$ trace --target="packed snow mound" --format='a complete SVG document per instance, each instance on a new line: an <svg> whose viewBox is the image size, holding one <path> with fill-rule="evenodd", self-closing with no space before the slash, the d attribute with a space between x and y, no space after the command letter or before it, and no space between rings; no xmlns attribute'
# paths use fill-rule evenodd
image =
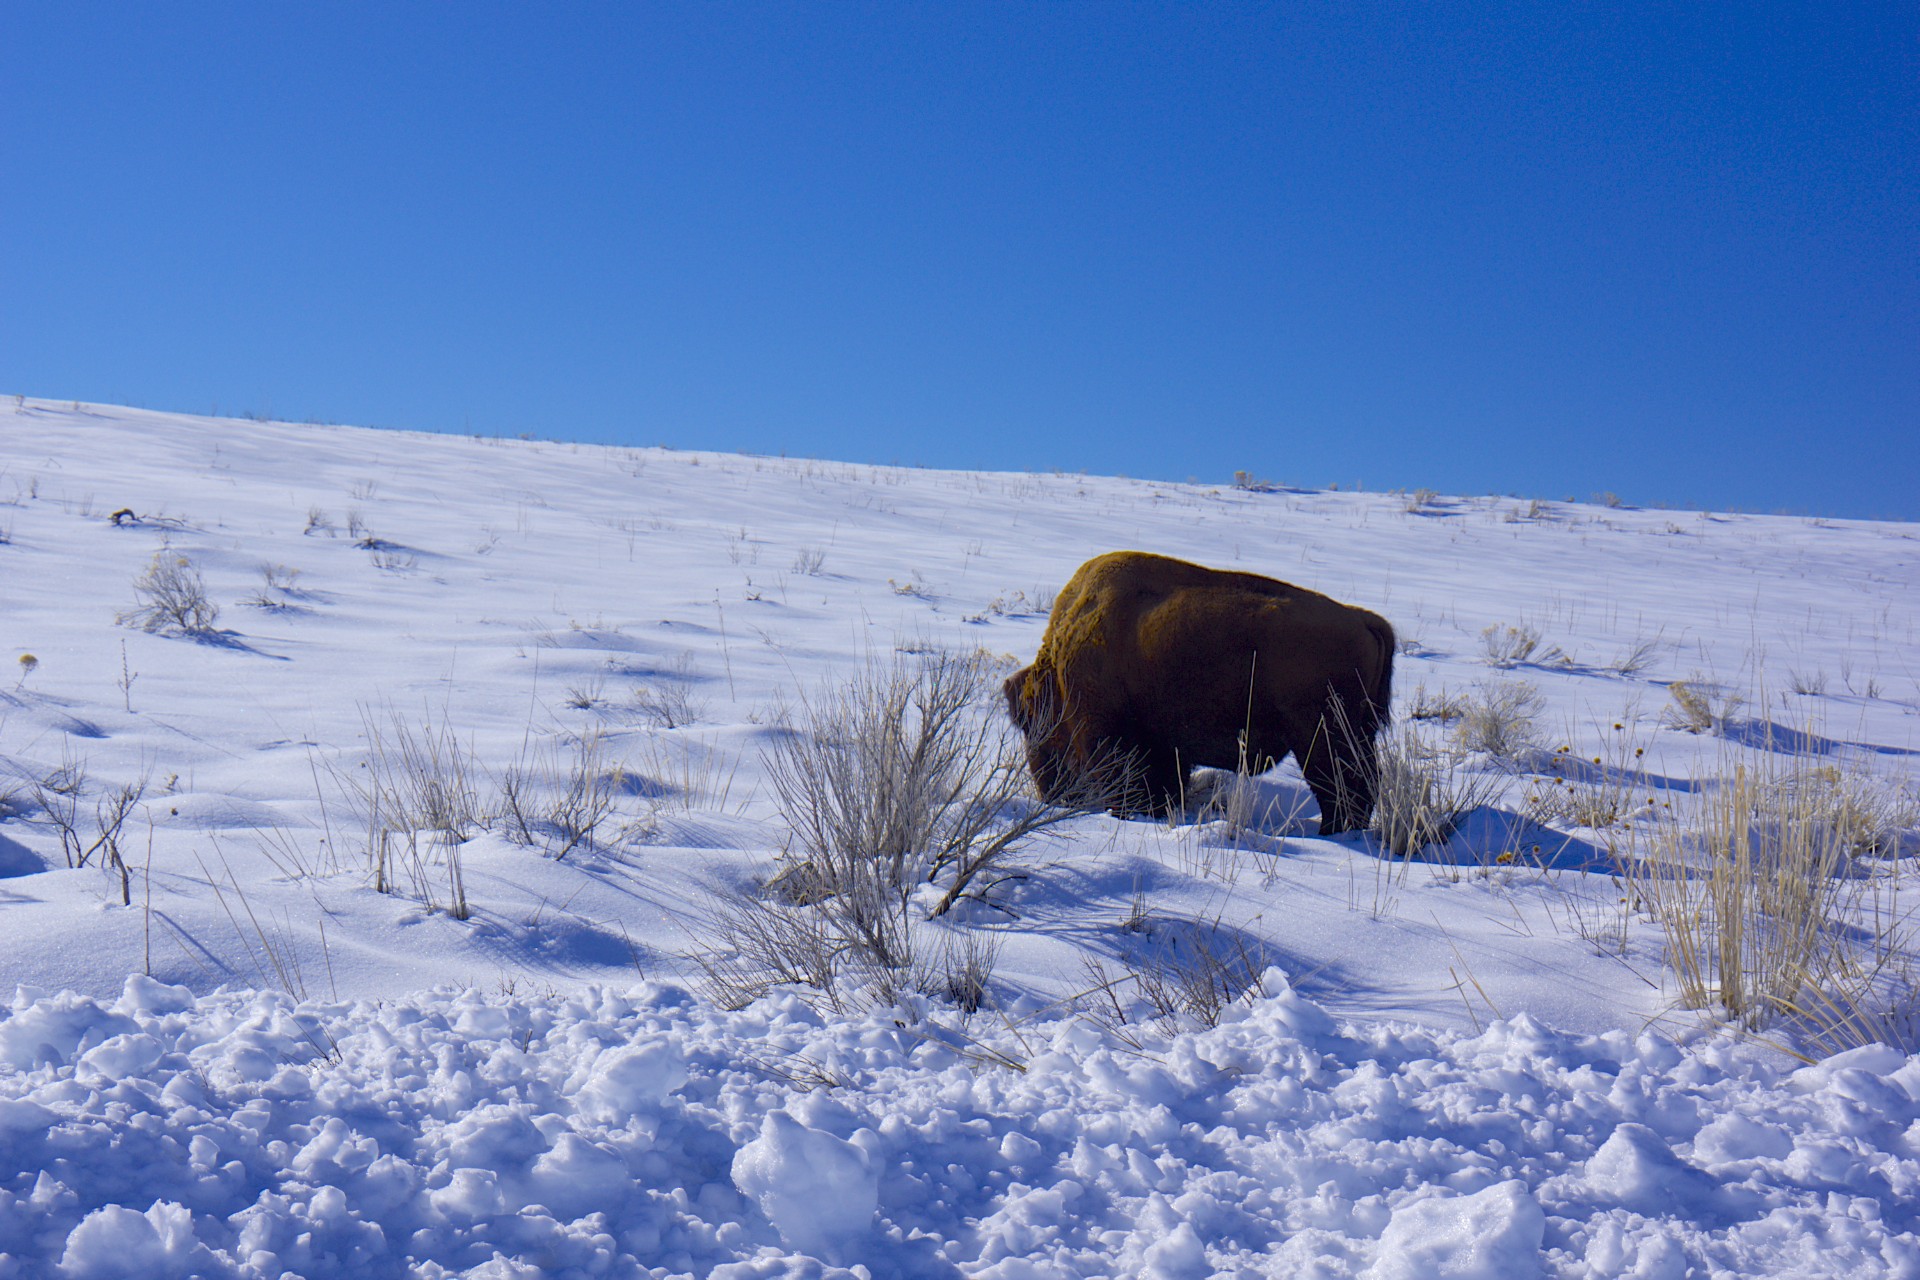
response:
<svg viewBox="0 0 1920 1280"><path fill-rule="evenodd" d="M1722 1274L1793 1277L1911 1275L1920 1267L1920 1062L1874 1045L1797 1071L1752 1046L1711 1039L1685 1050L1652 1034L1560 1035L1523 1016L1470 1034L1334 1022L1270 969L1260 998L1233 1007L1218 1027L1171 1035L1066 1016L962 1016L930 1005L902 1005L828 1025L795 993L728 1013L664 984L532 999L443 991L376 1003L303 1003L271 993L193 994L136 976L113 1003L69 994L18 997L0 1032L0 1277L339 1276L1245 1276L1486 1277Z"/></svg>

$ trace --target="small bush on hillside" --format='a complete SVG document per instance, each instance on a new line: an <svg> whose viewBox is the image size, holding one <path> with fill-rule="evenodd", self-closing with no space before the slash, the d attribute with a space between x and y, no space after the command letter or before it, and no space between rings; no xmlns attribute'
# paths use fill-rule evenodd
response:
<svg viewBox="0 0 1920 1280"><path fill-rule="evenodd" d="M334 776L363 827L369 869L377 892L396 893L405 888L431 909L442 906L439 884L444 874L446 910L457 920L470 917L459 846L493 821L493 811L480 789L486 774L448 722L424 712L417 726L393 707L382 716L362 707L363 730L369 747L364 767L354 770L334 769Z"/></svg>
<svg viewBox="0 0 1920 1280"><path fill-rule="evenodd" d="M707 712L707 701L696 692L700 674L696 671L692 653L683 652L663 677L634 689L633 708L654 727L668 729L682 728L700 721Z"/></svg>
<svg viewBox="0 0 1920 1280"><path fill-rule="evenodd" d="M1454 727L1456 741L1463 750L1484 752L1502 760L1515 760L1535 747L1534 725L1545 704L1536 687L1522 680L1478 685L1475 695L1467 700Z"/></svg>
<svg viewBox="0 0 1920 1280"><path fill-rule="evenodd" d="M1482 631L1481 640L1486 663L1502 670L1526 663L1545 663L1565 660L1565 654L1556 646L1544 645L1539 630L1527 624L1489 626Z"/></svg>
<svg viewBox="0 0 1920 1280"><path fill-rule="evenodd" d="M852 681L816 696L765 757L778 807L791 832L795 863L764 891L724 904L715 921L732 956L697 960L717 993L727 999L780 982L803 982L830 994L849 981L890 989L927 964L920 941L930 921L965 899L987 899L994 887L1018 875L1010 860L1017 844L1074 814L1069 806L1044 804L1032 796L1019 735L996 710L982 655L939 651L870 666ZM962 973L982 971L977 958L957 965ZM979 984L961 976L953 983L963 990Z"/></svg>
<svg viewBox="0 0 1920 1280"><path fill-rule="evenodd" d="M208 598L204 580L189 558L164 546L132 585L138 603L134 608L120 614L116 621L150 632L198 636L210 634L219 610Z"/></svg>
<svg viewBox="0 0 1920 1280"><path fill-rule="evenodd" d="M505 837L519 844L542 847L556 861L577 849L594 849L615 813L616 801L627 776L624 767L611 763L605 734L597 728L587 728L529 762L525 759L505 769L500 781L499 817Z"/></svg>

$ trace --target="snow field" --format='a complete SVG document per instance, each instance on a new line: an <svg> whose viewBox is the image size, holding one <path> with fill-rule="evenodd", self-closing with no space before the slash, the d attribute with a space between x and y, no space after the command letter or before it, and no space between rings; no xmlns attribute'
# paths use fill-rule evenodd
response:
<svg viewBox="0 0 1920 1280"><path fill-rule="evenodd" d="M1666 834L1742 768L1753 778L1869 777L1912 795L1920 761L1920 540L1909 526L1578 505L967 474L195 418L28 400L0 414L0 1275L1914 1275L1915 1067L1874 1044L1825 1058L1836 1045L1802 1026L1704 1035L1715 1010L1692 1000L1619 858ZM1317 835L1298 772L1284 767L1247 785L1249 822L1122 823L1089 813L1020 851L1022 878L928 926L915 946L990 943L987 1007L792 988L728 1012L706 999L715 905L766 879L790 837L766 779L783 708L874 660L981 651L1006 669L1032 656L1047 600L1094 553L1136 547L1273 574L1388 616L1402 637L1396 711L1485 803L1423 861L1388 858L1373 837ZM603 826L571 846L543 827L531 847L497 815L389 864L389 893L348 798L402 730L454 745L485 810L523 764L551 798L595 743L591 773L611 787ZM1909 947L1913 836L1849 864L1835 927L1888 931L1894 1015ZM157 552L189 558L222 612L202 641L116 626ZM70 766L82 837L120 788L146 782L119 836L130 903L118 877L69 867L57 823L35 798ZM1140 977L1208 948L1231 961L1235 983L1267 975L1207 1016L1156 1016ZM1506 755L1463 749L1456 723L1415 717L1445 700L1532 689L1534 717ZM1725 714L1690 733L1671 723L1685 682ZM1849 1029L1846 1044L1900 1030L1897 1017ZM1599 801L1631 800L1632 822L1601 822ZM1528 793L1579 789L1578 803L1541 807Z"/></svg>

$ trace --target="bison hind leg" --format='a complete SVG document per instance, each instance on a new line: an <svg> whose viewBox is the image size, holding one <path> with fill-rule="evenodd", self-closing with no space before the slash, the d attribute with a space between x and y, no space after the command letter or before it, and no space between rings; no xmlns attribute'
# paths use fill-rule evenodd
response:
<svg viewBox="0 0 1920 1280"><path fill-rule="evenodd" d="M1312 732L1296 740L1294 755L1303 775L1321 810L1320 834L1327 835L1366 828L1371 820L1376 788L1376 748L1371 734L1362 737L1343 724L1335 725L1322 721ZM1340 719L1329 715L1328 722Z"/></svg>

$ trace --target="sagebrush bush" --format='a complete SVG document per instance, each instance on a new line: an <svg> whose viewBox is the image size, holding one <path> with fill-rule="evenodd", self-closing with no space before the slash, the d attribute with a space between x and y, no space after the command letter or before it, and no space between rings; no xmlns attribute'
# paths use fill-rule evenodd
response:
<svg viewBox="0 0 1920 1280"><path fill-rule="evenodd" d="M1495 625L1485 628L1480 635L1487 664L1503 670L1525 663L1545 663L1565 660L1565 654L1556 646L1544 645L1538 628L1524 623L1520 625Z"/></svg>
<svg viewBox="0 0 1920 1280"><path fill-rule="evenodd" d="M120 624L136 626L150 633L169 633L196 636L210 634L220 611L209 599L204 580L189 558L164 546L132 584L137 603L135 607L119 615Z"/></svg>
<svg viewBox="0 0 1920 1280"><path fill-rule="evenodd" d="M696 959L716 993L728 999L780 982L802 982L831 993L848 980L890 989L927 958L915 954L926 921L944 915L961 899L984 897L1014 872L1009 857L1017 844L1073 814L1069 807L1043 804L1032 796L1019 736L995 709L984 655L937 651L870 665L851 681L811 697L765 757L777 805L792 835L793 864L764 892L724 903L715 922L732 955ZM981 973L978 950L953 952L959 973ZM952 982L963 991L978 984L962 976Z"/></svg>
<svg viewBox="0 0 1920 1280"><path fill-rule="evenodd" d="M1483 752L1502 760L1516 760L1536 747L1535 722L1546 703L1534 685L1522 680L1478 685L1474 695L1466 699L1452 730L1462 750Z"/></svg>

